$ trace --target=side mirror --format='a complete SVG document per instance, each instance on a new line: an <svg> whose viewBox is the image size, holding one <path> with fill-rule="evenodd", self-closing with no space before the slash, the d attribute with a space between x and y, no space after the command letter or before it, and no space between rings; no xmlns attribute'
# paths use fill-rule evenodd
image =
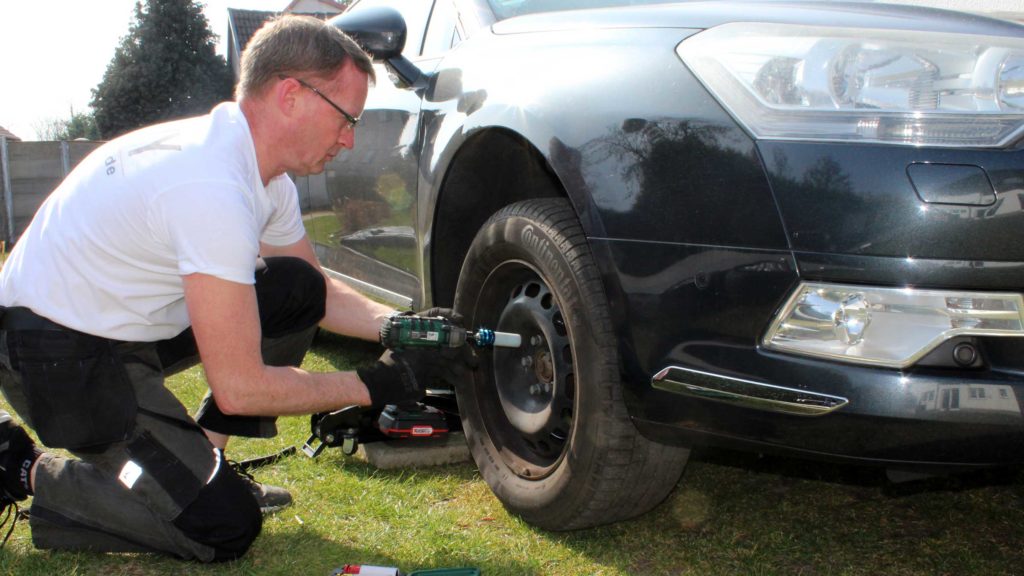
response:
<svg viewBox="0 0 1024 576"><path fill-rule="evenodd" d="M351 37L377 61L384 61L401 56L406 41L407 29L404 19L398 11L390 7L378 6L343 13L329 20L329 24L339 28Z"/></svg>
<svg viewBox="0 0 1024 576"><path fill-rule="evenodd" d="M426 77L418 67L402 55L407 35L407 28L404 19L397 10L384 6L365 8L343 13L329 20L329 24L337 27L354 39L376 61L384 61L401 85L414 89L423 89L426 85Z"/></svg>

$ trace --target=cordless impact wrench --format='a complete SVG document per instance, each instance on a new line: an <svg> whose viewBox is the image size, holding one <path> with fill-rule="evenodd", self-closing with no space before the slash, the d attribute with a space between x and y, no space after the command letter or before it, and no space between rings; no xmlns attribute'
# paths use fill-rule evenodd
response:
<svg viewBox="0 0 1024 576"><path fill-rule="evenodd" d="M480 328L474 332L455 325L445 317L429 317L413 315L394 315L385 320L380 329L379 337L382 345L393 350L400 350L407 347L450 348L457 348L470 343L479 348L502 347L518 348L521 344L521 338L519 334L500 332L485 328Z"/></svg>
<svg viewBox="0 0 1024 576"><path fill-rule="evenodd" d="M303 447L303 452L312 458L318 455L327 446L341 446L343 453L350 455L356 452L359 443L378 439L419 437L423 438L444 436L449 430L444 413L435 407L418 403L413 406L387 406L378 417L375 426L372 417L362 407L350 406L334 412L317 414L311 416L311 435ZM407 348L432 348L438 350L461 347L469 343L478 348L506 347L517 348L522 344L520 334L500 332L485 328L469 331L454 324L448 318L406 315L392 315L382 323L379 334L380 343L387 348L398 351Z"/></svg>

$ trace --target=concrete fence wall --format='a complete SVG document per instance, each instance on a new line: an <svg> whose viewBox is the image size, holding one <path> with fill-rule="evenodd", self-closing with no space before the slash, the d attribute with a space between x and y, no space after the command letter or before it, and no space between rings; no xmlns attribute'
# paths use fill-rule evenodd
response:
<svg viewBox="0 0 1024 576"><path fill-rule="evenodd" d="M3 200L0 204L0 241L4 241L8 249L14 244L28 225L38 208L50 193L57 188L70 171L90 153L104 142L65 141L49 142L19 142L0 137L0 190ZM327 192L325 173L306 177L293 177L298 189L302 210L306 212L313 208L326 209L330 204Z"/></svg>
<svg viewBox="0 0 1024 576"><path fill-rule="evenodd" d="M0 239L9 245L16 241L46 197L56 188L70 171L91 152L100 146L102 142L69 141L49 142L19 142L0 137L0 184L3 200L1 207L2 215L0 222Z"/></svg>

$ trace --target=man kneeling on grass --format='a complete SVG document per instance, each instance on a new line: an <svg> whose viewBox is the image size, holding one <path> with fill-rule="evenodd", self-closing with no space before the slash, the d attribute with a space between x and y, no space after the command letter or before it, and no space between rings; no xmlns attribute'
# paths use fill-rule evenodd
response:
<svg viewBox="0 0 1024 576"><path fill-rule="evenodd" d="M110 141L83 161L41 207L0 272L0 386L11 405L46 446L69 449L75 459L42 452L6 412L0 411L0 506L8 507L34 493L29 521L35 546L45 549L160 552L203 561L229 560L243 555L261 530L261 513L290 504L291 496L283 489L257 484L226 463L223 452L230 435L269 437L276 433L274 416L328 411L349 405L382 405L418 399L432 379L459 373L461 363L430 352L385 353L375 365L357 372L310 373L298 368L318 326L341 334L375 340L382 321L396 310L371 301L324 274L304 233L295 185L285 173L318 174L338 152L354 146L354 130L375 74L368 56L341 31L312 17L286 16L269 23L254 36L243 56L237 102L222 103L205 116L151 126ZM193 419L164 385L164 377L202 361L210 390ZM429 310L451 318L451 310Z"/></svg>

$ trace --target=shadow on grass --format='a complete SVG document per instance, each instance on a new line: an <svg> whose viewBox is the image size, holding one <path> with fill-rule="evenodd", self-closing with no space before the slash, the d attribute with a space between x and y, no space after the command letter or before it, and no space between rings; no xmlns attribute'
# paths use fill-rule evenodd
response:
<svg viewBox="0 0 1024 576"><path fill-rule="evenodd" d="M952 492L990 487L1009 486L1015 484L1024 484L1024 469L1013 467L983 468L953 473L929 475L925 474L908 476L903 480L893 480L888 477L885 469L881 467L807 460L791 457L741 452L723 449L704 448L693 451L690 462L700 462L758 473L776 475L783 481L787 479L797 479L877 490L880 495L895 497L941 492Z"/></svg>
<svg viewBox="0 0 1024 576"><path fill-rule="evenodd" d="M291 575L304 574L328 576L336 569L351 564L386 566L398 566L404 573L432 567L400 566L396 560L388 555L364 550L324 536L313 531L299 527L288 532L263 532L243 558L230 562L210 564L182 560L157 554L112 554L93 552L72 552L27 550L21 551L4 550L0 555L0 574L113 574L156 575L196 574L225 575L242 574ZM456 552L446 554L446 567L474 566L476 561L471 555ZM526 565L503 559L501 563L503 573L516 574L532 574ZM355 531L360 530L356 524L344 529ZM345 539L343 534L332 534L331 538Z"/></svg>
<svg viewBox="0 0 1024 576"><path fill-rule="evenodd" d="M678 486L662 505L635 519L579 532L547 534L597 563L610 565L627 574L975 574L1018 573L1024 555L1018 547L1024 521L1024 478L1019 470L987 470L898 484L890 483L881 469L708 449L695 452Z"/></svg>
<svg viewBox="0 0 1024 576"><path fill-rule="evenodd" d="M294 532L262 535L255 545L255 553L250 561L248 573L263 573L260 569L263 557L267 559L267 563L273 565L276 573L287 574L307 574L328 576L336 569L348 564L354 564L384 566L397 566L405 574L418 570L432 568L421 566L403 566L394 558L376 553L372 553L328 539L309 531L301 530ZM476 561L470 555L451 550L446 556L445 567L474 566ZM279 558L283 555L290 558L288 565L282 564ZM359 530L359 525L351 525L344 529L355 531ZM527 574L525 565L520 573ZM344 538L343 532L336 537Z"/></svg>

